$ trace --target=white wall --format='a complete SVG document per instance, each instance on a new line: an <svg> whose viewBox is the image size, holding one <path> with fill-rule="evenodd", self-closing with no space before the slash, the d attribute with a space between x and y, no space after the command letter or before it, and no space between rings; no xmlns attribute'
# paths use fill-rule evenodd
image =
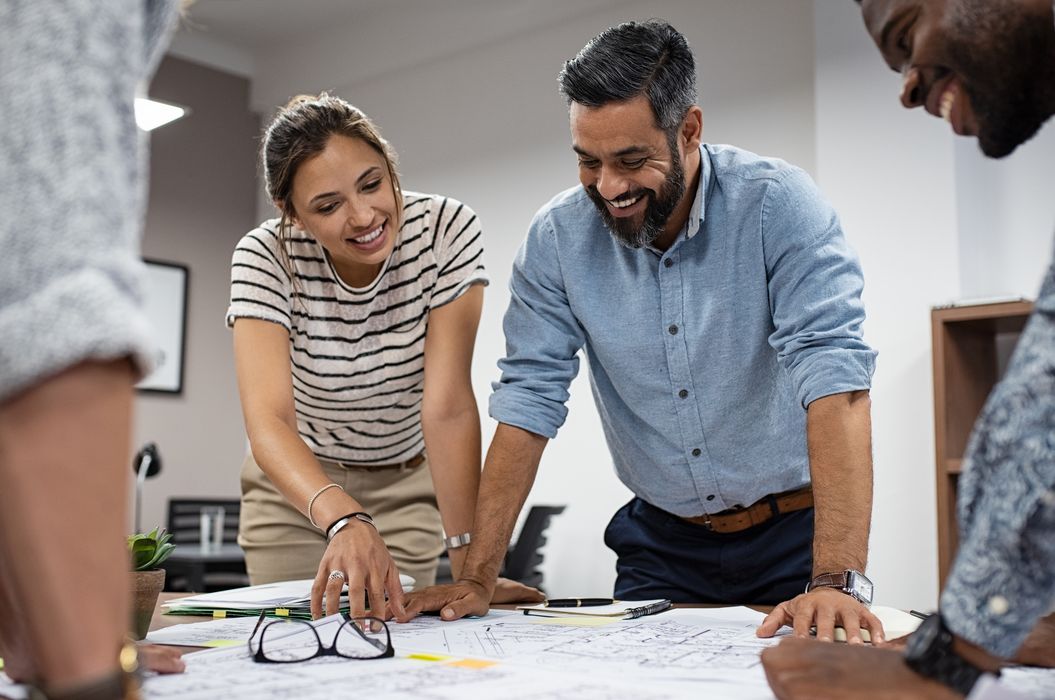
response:
<svg viewBox="0 0 1055 700"><path fill-rule="evenodd" d="M569 143L566 108L557 92L556 77L561 65L599 31L625 20L663 17L686 34L696 53L707 140L732 143L794 162L812 172L815 168L811 2L807 1L671 0L644 3L603 0L569 3L547 1L539 3L455 3L470 12L450 12L450 5L430 4L413 13L371 14L352 27L342 26L308 44L292 41L254 57L253 108L266 114L294 94L329 89L355 103L375 119L399 153L407 188L444 193L462 199L476 210L484 224L487 261L491 276L474 363L474 386L484 414L485 446L495 426L485 413L491 382L497 377L496 361L505 353L500 320L507 303L509 267L534 212L555 193L578 182ZM584 375L573 384L569 421L548 449L529 503L568 504L568 511L553 522L545 567L548 590L557 595L609 592L614 580L614 557L600 539L608 519L631 495L616 479Z"/></svg>
<svg viewBox="0 0 1055 700"><path fill-rule="evenodd" d="M957 139L955 149L957 198L960 224L962 295L966 297L1018 296L1035 299L1043 273L1051 259L1052 233L1055 228L1055 210L1052 206L1051 164L1055 155L1055 127L1050 122L1034 139L1020 147L1013 155L1001 160L986 159L971 139Z"/></svg>
<svg viewBox="0 0 1055 700"><path fill-rule="evenodd" d="M947 125L922 113L905 111L897 100L900 81L883 63L865 31L857 5L843 0L815 0L817 159L820 185L840 213L849 239L861 257L865 275L866 338L880 352L872 391L875 491L869 572L877 586L877 601L900 607L922 609L937 603L935 484L929 310L932 305L959 297L959 280L953 140Z"/></svg>

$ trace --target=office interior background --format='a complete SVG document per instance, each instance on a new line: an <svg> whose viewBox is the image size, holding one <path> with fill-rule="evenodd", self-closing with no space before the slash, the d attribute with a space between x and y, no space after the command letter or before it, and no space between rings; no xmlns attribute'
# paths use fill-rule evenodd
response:
<svg viewBox="0 0 1055 700"><path fill-rule="evenodd" d="M200 0L190 10L149 91L151 97L191 108L190 115L151 133L151 189L143 248L145 257L184 263L190 270L183 388L180 395L139 394L135 440L158 443L166 469L146 486L143 523L163 523L170 496L239 496L238 472L247 446L234 375L230 332L225 326L231 252L243 234L274 211L264 194L256 157L261 131L275 109L296 94L330 90L360 107L378 123L399 154L405 188L454 196L473 207L482 220L490 276L472 371L486 448L495 427L485 410L504 345L500 321L507 302L510 265L534 212L560 190L578 184L564 103L557 91L556 73L591 37L618 22L659 16L687 36L695 52L706 139L780 157L809 171L841 216L846 235L861 258L865 274L866 338L880 352L872 391L875 487L869 572L877 587L877 603L922 609L938 601L930 308L950 301L993 296L1034 297L1050 254L1055 220L1049 182L1055 139L1050 126L1027 148L999 163L984 160L973 141L956 138L944 122L899 106L900 79L881 63L852 0L305 0ZM612 589L615 557L601 541L609 517L631 496L614 475L588 385L586 364L572 388L569 421L547 449L529 503L568 505L550 528L544 570L549 594L604 595Z"/></svg>

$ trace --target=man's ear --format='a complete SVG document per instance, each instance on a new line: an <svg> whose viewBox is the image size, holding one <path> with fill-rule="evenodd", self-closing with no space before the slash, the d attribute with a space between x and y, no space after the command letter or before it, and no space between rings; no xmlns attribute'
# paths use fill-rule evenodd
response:
<svg viewBox="0 0 1055 700"><path fill-rule="evenodd" d="M703 125L702 109L697 105L693 105L689 109L683 121L681 128L681 136L686 152L690 152L699 148L702 139Z"/></svg>

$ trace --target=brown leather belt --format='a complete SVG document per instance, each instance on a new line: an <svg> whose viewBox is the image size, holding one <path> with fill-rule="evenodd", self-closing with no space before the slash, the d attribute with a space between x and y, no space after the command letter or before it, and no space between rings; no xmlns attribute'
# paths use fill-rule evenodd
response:
<svg viewBox="0 0 1055 700"><path fill-rule="evenodd" d="M681 517L685 521L705 527L709 530L720 533L731 533L738 532L763 523L782 513L787 513L814 507L812 488L808 486L801 489L770 495L745 508L731 509L717 513L691 517Z"/></svg>
<svg viewBox="0 0 1055 700"><path fill-rule="evenodd" d="M366 464L335 462L344 469L359 471L377 471L398 469L405 470L416 468L425 462L426 457L424 452L421 453L402 462L382 464Z"/></svg>

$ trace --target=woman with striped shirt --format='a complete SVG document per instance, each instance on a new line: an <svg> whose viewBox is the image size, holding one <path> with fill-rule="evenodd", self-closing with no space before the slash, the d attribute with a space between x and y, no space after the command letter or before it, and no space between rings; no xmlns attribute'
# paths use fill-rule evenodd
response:
<svg viewBox="0 0 1055 700"><path fill-rule="evenodd" d="M399 572L412 576L418 588L433 583L445 530L455 576L460 569L473 519L480 469L480 420L470 381L470 366L486 283L480 226L472 209L450 198L402 191L392 151L365 114L339 98L324 94L297 98L279 112L267 130L262 153L268 192L283 215L249 232L236 247L232 262L231 302L226 321L233 329L238 384L251 450L242 468L241 542L253 584L313 577L312 612L335 612L339 590L347 581L353 614L361 613L365 588L373 612L383 611L386 592L394 611L403 611ZM536 590L505 581L496 591L496 600L541 598Z"/></svg>

